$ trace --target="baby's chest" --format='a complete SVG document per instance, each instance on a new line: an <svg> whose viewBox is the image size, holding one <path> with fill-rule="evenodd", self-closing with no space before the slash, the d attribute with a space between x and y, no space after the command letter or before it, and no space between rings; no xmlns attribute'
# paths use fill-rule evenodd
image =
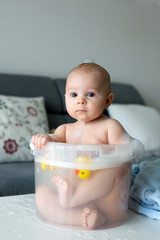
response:
<svg viewBox="0 0 160 240"><path fill-rule="evenodd" d="M107 134L103 131L96 129L91 129L93 130L88 129L84 131L83 131L79 129L79 131L71 131L67 138L67 142L75 144L106 144L108 143L108 139Z"/></svg>

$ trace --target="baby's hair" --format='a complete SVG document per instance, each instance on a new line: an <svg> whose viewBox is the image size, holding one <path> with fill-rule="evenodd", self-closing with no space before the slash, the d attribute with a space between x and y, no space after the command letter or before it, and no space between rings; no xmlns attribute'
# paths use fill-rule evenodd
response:
<svg viewBox="0 0 160 240"><path fill-rule="evenodd" d="M81 64L80 64L74 68L73 68L69 74L75 71L93 72L99 72L102 76L106 82L108 87L110 88L110 77L109 73L106 70L106 69L95 63L83 63ZM109 88L109 93L110 91L110 90Z"/></svg>

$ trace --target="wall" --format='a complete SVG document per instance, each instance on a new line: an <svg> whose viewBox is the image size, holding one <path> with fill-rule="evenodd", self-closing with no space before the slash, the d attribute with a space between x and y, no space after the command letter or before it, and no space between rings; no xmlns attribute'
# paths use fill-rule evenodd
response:
<svg viewBox="0 0 160 240"><path fill-rule="evenodd" d="M160 93L159 95L160 86L160 6L154 4L146 4L141 0L41 0L0 0L0 72L7 73L16 73L45 75L53 77L65 77L72 68L86 59L90 58L107 69L109 71L113 81L132 83L139 91L148 105L153 106L160 110Z"/></svg>

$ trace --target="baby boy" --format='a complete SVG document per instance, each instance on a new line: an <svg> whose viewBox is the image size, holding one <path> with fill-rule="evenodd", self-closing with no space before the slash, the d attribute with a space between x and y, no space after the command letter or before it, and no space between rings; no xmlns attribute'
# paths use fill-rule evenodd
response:
<svg viewBox="0 0 160 240"><path fill-rule="evenodd" d="M82 180L73 186L68 180L58 175L54 176L51 181L57 187L57 193L50 187L40 185L36 190L36 198L38 209L44 217L50 221L64 224L79 225L87 229L91 229L99 227L107 222L114 222L120 220L127 210L128 204L129 181L130 163L125 163L118 167L99 170L91 177L85 180ZM37 134L32 137L32 142L39 150L49 142L58 142L76 144L121 144L130 142L132 139L118 121L103 115L103 110L108 108L113 100L114 96L111 92L110 81L110 77L107 71L102 67L94 63L85 63L77 66L68 75L66 84L65 95L66 108L70 116L77 120L76 122L62 125L57 128L54 134L49 135L45 134ZM58 214L58 219L55 218Z"/></svg>

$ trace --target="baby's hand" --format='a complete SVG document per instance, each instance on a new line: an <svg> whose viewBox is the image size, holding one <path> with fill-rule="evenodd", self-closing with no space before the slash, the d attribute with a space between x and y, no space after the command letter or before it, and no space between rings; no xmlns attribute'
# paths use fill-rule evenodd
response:
<svg viewBox="0 0 160 240"><path fill-rule="evenodd" d="M32 140L33 146L34 144L36 148L39 149L40 149L47 144L47 142L53 141L52 140L52 139L49 135L45 134L38 134L33 136L32 135Z"/></svg>

